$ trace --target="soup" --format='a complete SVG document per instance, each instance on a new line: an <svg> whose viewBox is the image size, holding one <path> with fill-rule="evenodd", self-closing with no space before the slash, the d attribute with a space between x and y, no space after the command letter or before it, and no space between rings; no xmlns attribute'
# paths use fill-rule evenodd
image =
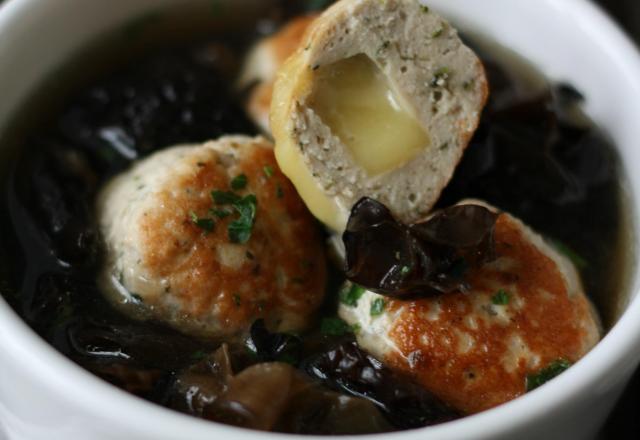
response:
<svg viewBox="0 0 640 440"><path fill-rule="evenodd" d="M107 301L98 282L106 254L93 205L102 185L136 161L173 144L203 142L230 133L255 134L258 130L242 110L246 96L233 85L248 46L306 9L302 2L292 6L282 2L241 23L244 34L222 26L216 16L191 30L191 38L176 42L175 30L163 28L164 15L151 15L126 27L123 33L106 38L67 65L68 81L60 92L56 83L46 84L22 113L28 122L13 134L15 165L8 171L2 199L9 216L2 220L2 293L19 315L55 348L94 374L142 398L199 417L252 428L311 434L356 434L415 428L459 418L465 414L363 351L355 341L354 329L335 316L344 273L330 261L325 300L310 329L300 334L276 332L258 318L247 334L224 339L190 336L156 320L138 320L122 312ZM579 111L584 97L568 84L549 84L520 59L473 36L468 42L475 47L487 70L491 93L479 126L452 179L437 204L444 208L466 198L479 198L518 217L556 243L580 271L586 290L602 316L605 329L613 323L618 300L611 292L620 292L626 263L620 246L626 230L620 191L622 178L613 146ZM251 410L272 404L268 400L284 381L295 391L281 405L281 413L270 418ZM248 385L235 397L245 405L239 409L219 398L220 389L232 386L226 377L233 373ZM190 23L187 13L175 23Z"/></svg>

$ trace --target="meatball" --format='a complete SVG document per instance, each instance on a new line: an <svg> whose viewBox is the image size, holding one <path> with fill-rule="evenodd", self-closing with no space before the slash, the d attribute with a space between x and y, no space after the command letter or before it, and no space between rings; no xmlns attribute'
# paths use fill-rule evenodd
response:
<svg viewBox="0 0 640 440"><path fill-rule="evenodd" d="M475 53L463 43L454 27L438 14L414 0L342 0L333 4L308 26L297 49L279 69L273 88L270 112L270 128L276 144L276 157L283 171L292 181L313 214L335 232L343 232L351 208L361 197L371 197L383 203L403 222L414 222L428 214L451 177L479 122L488 94L488 85L484 67ZM265 50L263 64L268 71L266 60L276 59Z"/></svg>
<svg viewBox="0 0 640 440"><path fill-rule="evenodd" d="M269 116L273 86L278 70L290 55L295 52L303 37L305 31L317 16L316 14L301 16L294 18L275 34L263 39L251 50L246 59L238 84L240 88L252 87L246 110L255 123L266 133L270 133L269 124Z"/></svg>
<svg viewBox="0 0 640 440"><path fill-rule="evenodd" d="M282 331L303 329L321 302L324 294L326 272L323 242L316 224L291 184L278 169L271 144L264 139L234 136L199 145L177 146L159 152L141 161L106 185L98 199L98 216L106 247L106 261L102 279L105 293L119 308L136 317L161 320L186 333L208 337L221 337L242 333L256 318L264 318L272 327Z"/></svg>
<svg viewBox="0 0 640 440"><path fill-rule="evenodd" d="M408 301L389 299L367 290L354 307L340 304L339 315L349 323L358 327L357 340L362 347L391 367L406 373L448 403L468 413L475 413L498 405L525 393L527 377L560 360L575 362L583 356L598 342L600 335L599 321L594 309L584 293L576 270L570 261L545 243L543 239L520 221L508 214L500 213L495 228L496 260L477 268L471 268L466 275L470 290Z"/></svg>

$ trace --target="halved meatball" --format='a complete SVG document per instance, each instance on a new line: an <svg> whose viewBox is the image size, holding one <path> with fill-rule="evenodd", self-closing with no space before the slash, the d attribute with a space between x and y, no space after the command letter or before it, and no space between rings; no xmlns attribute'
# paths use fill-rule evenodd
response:
<svg viewBox="0 0 640 440"><path fill-rule="evenodd" d="M110 182L99 196L97 210L107 251L103 280L105 294L121 309L140 318L153 318L165 322L186 333L209 337L229 336L246 330L255 319L262 318L279 330L303 329L322 300L325 283L325 261L322 240L316 224L291 184L279 170L274 158L272 145L264 139L234 136L199 145L171 147L146 158Z"/></svg>
<svg viewBox="0 0 640 440"><path fill-rule="evenodd" d="M338 314L350 324L358 326L357 340L362 347L391 367L407 373L444 401L466 412L473 413L491 408L525 393L527 376L538 372L557 361L576 362L597 343L600 337L600 326L595 310L585 295L578 275L572 263L553 249L538 235L520 221L504 212L496 219L495 234L497 259L476 269L470 269L466 276L470 290L414 300L395 300L366 291L354 307L342 303Z"/></svg>

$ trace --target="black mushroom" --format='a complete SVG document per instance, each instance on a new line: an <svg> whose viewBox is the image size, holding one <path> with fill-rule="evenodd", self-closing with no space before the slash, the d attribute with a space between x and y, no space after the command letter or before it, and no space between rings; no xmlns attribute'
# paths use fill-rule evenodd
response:
<svg viewBox="0 0 640 440"><path fill-rule="evenodd" d="M459 290L465 291L464 274L467 268L487 262L494 258L494 244L493 233L497 214L482 206L475 204L458 205L439 211L423 222L407 226L395 220L389 209L379 202L370 198L363 198L353 207L343 238L346 250L346 275L349 280L376 293L397 297L428 296Z"/></svg>
<svg viewBox="0 0 640 440"><path fill-rule="evenodd" d="M224 343L218 350L200 362L179 374L174 383L172 394L169 398L169 405L184 412L215 421L247 428L282 432L312 434L351 434L390 431L392 427L373 404L367 400L343 395L324 388L287 363L269 362L255 364L234 373L234 364L243 356Z"/></svg>
<svg viewBox="0 0 640 440"><path fill-rule="evenodd" d="M355 341L344 341L324 352L305 360L303 367L309 375L331 389L368 400L381 410L392 425L399 429L409 429L443 423L463 416L459 411L446 404L421 386L414 383L402 375L391 370L375 358L360 349Z"/></svg>

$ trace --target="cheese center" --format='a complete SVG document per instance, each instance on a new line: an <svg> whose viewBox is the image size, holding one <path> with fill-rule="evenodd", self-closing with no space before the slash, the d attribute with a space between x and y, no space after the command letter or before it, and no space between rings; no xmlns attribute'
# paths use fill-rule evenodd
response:
<svg viewBox="0 0 640 440"><path fill-rule="evenodd" d="M385 75L366 55L361 54L317 69L314 73L312 94L309 100L310 105L322 120L349 150L355 162L373 177L403 165L412 159L430 144L429 138L412 113L408 111L394 91Z"/></svg>

